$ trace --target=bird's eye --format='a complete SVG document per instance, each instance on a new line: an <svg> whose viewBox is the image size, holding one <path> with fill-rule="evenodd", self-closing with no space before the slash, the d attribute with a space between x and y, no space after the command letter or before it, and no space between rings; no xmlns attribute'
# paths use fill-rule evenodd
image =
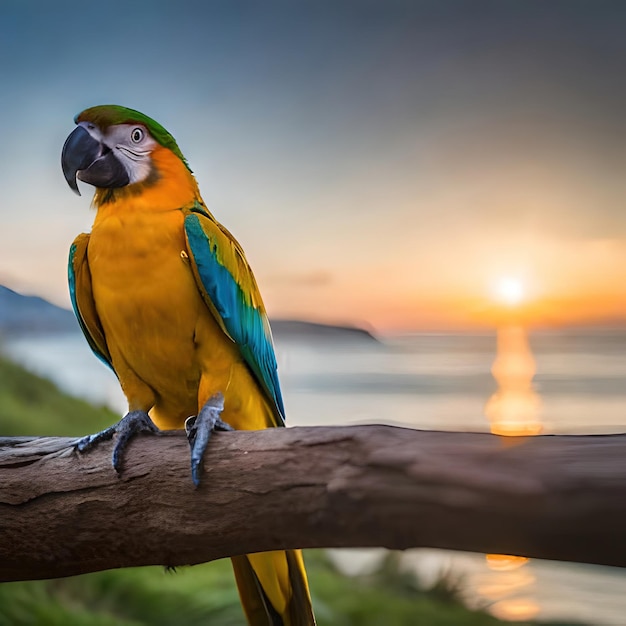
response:
<svg viewBox="0 0 626 626"><path fill-rule="evenodd" d="M135 128L131 133L131 138L134 143L138 143L142 140L144 135L143 131L139 128Z"/></svg>

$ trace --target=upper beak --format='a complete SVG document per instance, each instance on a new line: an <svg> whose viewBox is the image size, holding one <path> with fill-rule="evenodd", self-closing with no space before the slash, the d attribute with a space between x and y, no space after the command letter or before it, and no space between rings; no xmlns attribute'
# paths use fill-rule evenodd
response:
<svg viewBox="0 0 626 626"><path fill-rule="evenodd" d="M87 169L101 154L101 146L100 142L93 138L84 127L78 126L68 137L64 144L62 152L62 167L65 178L70 187L80 196L80 192L76 180L78 171Z"/></svg>
<svg viewBox="0 0 626 626"><path fill-rule="evenodd" d="M79 125L68 137L63 147L62 154L62 166L65 178L71 188L80 195L76 180L77 178L96 187L103 188L113 188L122 187L129 184L130 178L126 169L111 149L107 145L93 137L84 127Z"/></svg>

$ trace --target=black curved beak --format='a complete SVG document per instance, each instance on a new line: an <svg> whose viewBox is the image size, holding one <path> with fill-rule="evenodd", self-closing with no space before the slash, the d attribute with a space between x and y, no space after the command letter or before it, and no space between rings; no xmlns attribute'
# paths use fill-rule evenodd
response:
<svg viewBox="0 0 626 626"><path fill-rule="evenodd" d="M101 144L91 136L87 130L79 125L68 137L64 144L62 152L62 167L65 178L69 186L80 196L80 192L76 180L78 170L86 170L100 155L101 149Z"/></svg>
<svg viewBox="0 0 626 626"><path fill-rule="evenodd" d="M63 147L61 160L63 172L67 183L80 196L76 178L95 186L107 188L126 186L130 181L129 176L125 168L108 147L92 137L84 127L78 126L67 138Z"/></svg>

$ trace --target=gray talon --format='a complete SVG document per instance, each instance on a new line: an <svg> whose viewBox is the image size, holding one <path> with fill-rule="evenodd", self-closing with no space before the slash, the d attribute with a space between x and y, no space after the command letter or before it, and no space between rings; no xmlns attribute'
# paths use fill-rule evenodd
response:
<svg viewBox="0 0 626 626"><path fill-rule="evenodd" d="M200 476L202 468L203 456L211 436L214 431L230 431L234 430L231 426L222 420L220 416L224 406L224 398L221 393L217 393L209 399L202 408L197 416L192 416L187 419L185 423L185 428L190 446L191 450L191 466L192 480L197 488L200 483Z"/></svg>
<svg viewBox="0 0 626 626"><path fill-rule="evenodd" d="M124 416L118 423L99 432L82 438L77 440L74 445L76 450L80 452L88 451L103 441L107 441L117 434L118 438L112 453L112 464L115 470L119 473L123 456L124 449L131 438L140 432L147 432L157 434L159 430L145 411L131 411Z"/></svg>

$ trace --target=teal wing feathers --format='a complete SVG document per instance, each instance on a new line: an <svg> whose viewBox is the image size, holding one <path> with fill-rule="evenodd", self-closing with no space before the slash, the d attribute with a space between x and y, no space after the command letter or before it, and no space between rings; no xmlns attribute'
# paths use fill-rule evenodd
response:
<svg viewBox="0 0 626 626"><path fill-rule="evenodd" d="M228 231L213 219L200 205L196 205L185 218L185 230L188 247L197 282L205 301L223 330L238 346L245 361L269 398L273 402L278 425L284 425L285 412L277 372L277 365L269 323L257 284L240 246Z"/></svg>
<svg viewBox="0 0 626 626"><path fill-rule="evenodd" d="M94 303L92 293L91 275L87 259L87 248L89 240L89 234L81 234L74 241L70 249L68 268L68 277L70 296L75 315L91 349L102 362L113 370L112 363L105 337Z"/></svg>

